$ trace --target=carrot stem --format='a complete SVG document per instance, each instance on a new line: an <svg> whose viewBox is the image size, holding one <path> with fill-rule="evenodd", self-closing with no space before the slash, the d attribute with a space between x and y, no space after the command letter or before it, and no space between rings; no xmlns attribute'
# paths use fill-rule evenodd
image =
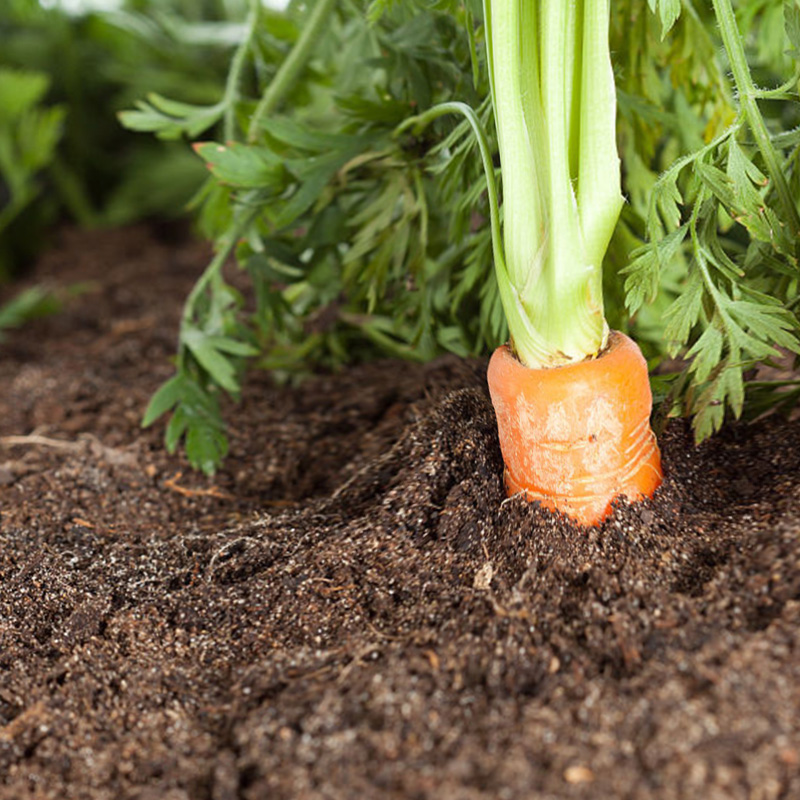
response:
<svg viewBox="0 0 800 800"><path fill-rule="evenodd" d="M605 345L608 329L603 315L602 262L622 206L620 169L615 140L615 91L608 44L609 0L484 0L488 60L502 172L505 268L510 286L503 286L503 270L497 272L515 354L529 367L546 367L575 362L596 355Z"/></svg>
<svg viewBox="0 0 800 800"><path fill-rule="evenodd" d="M260 13L260 0L250 0L250 10L245 25L245 36L235 51L227 77L224 96L222 103L225 108L223 125L225 141L232 141L235 137L235 108L238 97L241 78L247 56L252 46L258 24Z"/></svg>
<svg viewBox="0 0 800 800"><path fill-rule="evenodd" d="M307 63L313 53L315 45L323 33L330 16L336 5L337 0L316 0L313 9L304 23L300 36L288 56L283 62L264 93L250 120L248 140L251 144L257 140L259 131L264 119L277 108L294 85L303 68Z"/></svg>
<svg viewBox="0 0 800 800"><path fill-rule="evenodd" d="M662 478L660 455L649 421L652 404L646 361L634 343L618 332L610 332L603 314L602 263L622 207L620 163L616 147L616 96L608 42L610 0L484 0L490 80L501 162L505 261L495 270L512 340L493 353L487 377L497 418L507 491L563 512L584 525L596 525L611 513L613 501L623 496L633 501L652 495Z"/></svg>

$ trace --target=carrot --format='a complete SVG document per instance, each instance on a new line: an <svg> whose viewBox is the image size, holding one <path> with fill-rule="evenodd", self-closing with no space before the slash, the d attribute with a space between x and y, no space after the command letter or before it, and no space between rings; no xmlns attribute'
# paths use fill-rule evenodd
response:
<svg viewBox="0 0 800 800"><path fill-rule="evenodd" d="M651 496L663 480L659 449L649 423L652 401L646 362L636 344L622 333L611 331L607 347L595 358L559 367L531 369L519 362L506 344L497 349L491 359L487 378L497 418L501 448L505 464L505 482L509 497L523 492L530 501L538 501L545 507L564 512L584 526L594 526L610 514L612 501L623 496L632 501Z"/></svg>
<svg viewBox="0 0 800 800"><path fill-rule="evenodd" d="M608 515L615 497L639 498L651 496L661 481L660 455L648 421L652 403L645 360L631 339L609 330L604 314L602 264L624 203L616 141L616 95L608 39L610 0L484 0L485 39L502 180L502 225L492 152L477 113L460 103L442 103L399 126L417 131L447 112L463 114L476 136L485 174L497 287L514 349L500 347L490 361L489 382L497 416L508 491L562 511L584 525L595 525Z"/></svg>

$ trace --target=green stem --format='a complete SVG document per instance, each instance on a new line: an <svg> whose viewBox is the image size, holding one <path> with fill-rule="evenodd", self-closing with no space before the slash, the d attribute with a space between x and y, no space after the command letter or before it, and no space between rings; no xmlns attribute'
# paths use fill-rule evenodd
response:
<svg viewBox="0 0 800 800"><path fill-rule="evenodd" d="M245 36L235 52L227 78L222 104L225 108L224 119L224 135L225 141L232 141L235 136L235 107L239 94L239 87L244 66L256 32L259 18L260 6L259 0L250 0L250 10L245 25Z"/></svg>
<svg viewBox="0 0 800 800"><path fill-rule="evenodd" d="M491 151L486 133L474 109L462 102L447 102L435 106L421 114L407 119L396 128L393 135L398 136L412 128L416 134L421 133L431 122L445 115L458 114L465 118L476 138L487 183L494 261L497 270L506 275L505 261L499 215L499 207L494 165Z"/></svg>
<svg viewBox="0 0 800 800"><path fill-rule="evenodd" d="M528 352L538 360L544 360L549 356L546 343L542 342L540 334L534 327L525 307L519 290L509 275L505 255L500 221L498 195L495 177L495 169L486 133L475 111L469 106L460 102L446 102L433 107L422 114L406 120L395 129L394 136L398 136L412 127L417 135L435 119L454 112L466 118L477 140L487 185L494 263L499 292L513 341L515 336L526 340Z"/></svg>
<svg viewBox="0 0 800 800"><path fill-rule="evenodd" d="M487 181L496 276L514 353L525 366L540 368L576 362L595 355L604 347L608 329L603 314L602 261L623 202L620 190L620 169L615 140L615 95L608 43L609 0L484 0L484 18L492 99L503 178L503 232L500 228L495 172L485 133L474 111L461 103L443 103L398 127L397 134L413 126L418 130L445 113L456 112L466 117L477 138Z"/></svg>
<svg viewBox="0 0 800 800"><path fill-rule="evenodd" d="M759 93L755 86L747 63L742 40L731 4L730 0L712 0L724 45L727 52L739 96L739 102L744 111L778 198L790 227L793 238L800 236L800 217L793 197L781 167L780 159L772 144L766 125L758 107L756 99Z"/></svg>
<svg viewBox="0 0 800 800"><path fill-rule="evenodd" d="M528 132L527 119L543 119L537 70L538 54L538 3L509 0L485 0L486 34L495 122L503 172L502 176L504 207L503 236L507 270L515 287L522 289L531 278L532 264L541 265L548 222L546 186L546 167L547 149ZM523 35L533 55L527 62L523 59Z"/></svg>
<svg viewBox="0 0 800 800"><path fill-rule="evenodd" d="M224 265L240 238L260 212L254 207L243 211L224 237L219 240L219 248L211 261L193 287L184 305L181 321L182 328L191 324L197 303L205 291L218 280ZM185 348L181 347L178 354L178 369L183 366L185 355Z"/></svg>
<svg viewBox="0 0 800 800"><path fill-rule="evenodd" d="M300 73L312 55L315 46L323 32L337 0L317 0L308 19L304 21L302 32L290 53L284 61L263 95L250 120L248 142L252 143L256 142L260 125L263 119L275 110L292 87Z"/></svg>
<svg viewBox="0 0 800 800"><path fill-rule="evenodd" d="M597 354L605 344L608 329L603 315L602 261L623 204L615 132L615 91L608 44L609 0L484 0L492 93L502 172L504 242L507 271L513 286L503 288L518 310L504 300L514 352L523 364L532 367L549 367L582 360ZM513 320L518 312L526 319L521 329Z"/></svg>

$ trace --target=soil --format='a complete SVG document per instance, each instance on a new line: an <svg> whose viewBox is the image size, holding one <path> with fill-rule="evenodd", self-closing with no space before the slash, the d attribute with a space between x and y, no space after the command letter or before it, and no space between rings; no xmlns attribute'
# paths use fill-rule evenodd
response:
<svg viewBox="0 0 800 800"><path fill-rule="evenodd" d="M162 448L163 427L143 431L138 424L148 397L169 374L181 304L208 255L204 248L169 229L137 228L88 234L65 230L30 279L89 286L62 313L11 334L0 347L0 799L225 800L267 798L665 798L800 799L800 423L775 419L730 429L698 448L681 422L671 423L662 439L667 479L651 503L620 507L602 527L582 532L555 515L503 495L498 444L485 387L485 364L448 357L424 366L386 361L312 378L299 388L280 388L265 374L251 376L240 406L230 409L232 453L215 478L204 478Z"/></svg>

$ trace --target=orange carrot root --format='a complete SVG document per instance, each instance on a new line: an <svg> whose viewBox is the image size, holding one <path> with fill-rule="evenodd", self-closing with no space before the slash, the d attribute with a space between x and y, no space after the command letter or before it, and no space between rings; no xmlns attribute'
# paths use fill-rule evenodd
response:
<svg viewBox="0 0 800 800"><path fill-rule="evenodd" d="M509 497L524 491L528 499L565 513L584 526L597 525L610 514L612 501L621 496L633 501L652 496L663 479L659 449L649 423L652 401L646 362L636 344L622 333L611 331L608 347L595 359L549 369L530 369L521 364L505 345L497 349L490 360L488 382L498 424L501 449L505 463L505 482Z"/></svg>

